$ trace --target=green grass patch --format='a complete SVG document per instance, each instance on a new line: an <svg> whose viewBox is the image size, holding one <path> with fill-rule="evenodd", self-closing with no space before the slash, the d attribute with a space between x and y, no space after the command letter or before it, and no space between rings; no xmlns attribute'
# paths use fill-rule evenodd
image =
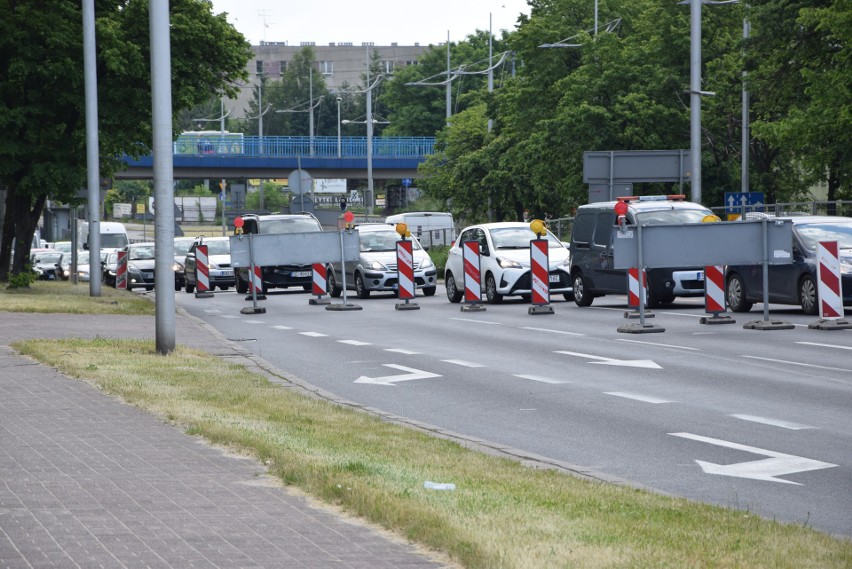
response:
<svg viewBox="0 0 852 569"><path fill-rule="evenodd" d="M15 348L72 376L90 381L101 389L143 409L178 424L216 444L246 451L265 463L284 482L450 557L467 568L673 568L694 567L792 569L852 566L852 543L801 526L777 523L751 514L610 484L589 482L554 471L528 469L519 463L466 449L458 444L287 389L241 367L180 346L169 356L157 355L154 342L104 339L86 340L38 340L16 343ZM423 488L425 480L456 483L455 491L436 491Z"/></svg>
<svg viewBox="0 0 852 569"><path fill-rule="evenodd" d="M37 281L28 288L11 289L0 285L0 311L13 312L93 314L155 315L155 306L153 302L134 293L115 289L102 284L100 297L90 297L90 287L88 282L73 284L69 281Z"/></svg>

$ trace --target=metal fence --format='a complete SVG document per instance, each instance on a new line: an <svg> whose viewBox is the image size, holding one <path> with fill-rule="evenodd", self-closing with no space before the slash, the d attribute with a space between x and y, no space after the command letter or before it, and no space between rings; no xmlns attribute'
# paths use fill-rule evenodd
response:
<svg viewBox="0 0 852 569"><path fill-rule="evenodd" d="M367 156L367 137L359 137L299 136L241 136L237 141L232 134L224 136L209 135L202 137L195 135L181 135L173 144L174 155L207 156L287 157L354 158L363 158ZM377 158L416 158L434 154L435 137L373 137L372 155Z"/></svg>

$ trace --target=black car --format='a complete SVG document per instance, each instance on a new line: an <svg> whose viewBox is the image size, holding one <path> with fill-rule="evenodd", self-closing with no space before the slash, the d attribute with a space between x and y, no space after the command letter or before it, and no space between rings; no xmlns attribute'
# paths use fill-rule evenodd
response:
<svg viewBox="0 0 852 569"><path fill-rule="evenodd" d="M102 264L102 279L104 283L112 287L116 287L116 274L118 259L118 251L110 251Z"/></svg>
<svg viewBox="0 0 852 569"><path fill-rule="evenodd" d="M154 289L155 281L155 244L151 242L147 243L134 243L126 246L123 250L127 252L127 289L132 290L135 288L144 288L149 291Z"/></svg>
<svg viewBox="0 0 852 569"><path fill-rule="evenodd" d="M244 223L242 231L246 234L280 234L322 232L322 227L316 217L308 213L284 214L262 215L249 214L242 217ZM305 265L294 265L262 266L261 271L262 286L264 294L270 288L302 287L306 291L311 290L313 280L311 264ZM248 291L248 268L241 267L235 270L236 289L238 293L243 294Z"/></svg>
<svg viewBox="0 0 852 569"><path fill-rule="evenodd" d="M819 313L817 263L817 244L821 241L838 241L844 306L852 305L852 218L844 217L809 216L791 217L793 232L793 263L785 265L769 265L768 270L768 300L772 303L799 305L806 314L815 314ZM737 312L748 312L756 302L763 302L763 272L762 265L728 266L726 273L726 299L731 310Z"/></svg>
<svg viewBox="0 0 852 569"><path fill-rule="evenodd" d="M44 249L35 252L31 252L30 262L33 269L39 273L39 280L56 280L60 278L61 272L60 263L63 255L61 252L50 249Z"/></svg>

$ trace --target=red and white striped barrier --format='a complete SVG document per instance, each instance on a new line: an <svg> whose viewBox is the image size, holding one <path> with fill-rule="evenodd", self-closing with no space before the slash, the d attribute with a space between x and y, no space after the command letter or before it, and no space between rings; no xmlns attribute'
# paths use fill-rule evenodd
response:
<svg viewBox="0 0 852 569"><path fill-rule="evenodd" d="M481 303L480 249L479 251L479 241L466 241L462 243L463 253L464 275L464 302L474 304Z"/></svg>
<svg viewBox="0 0 852 569"><path fill-rule="evenodd" d="M211 297L209 274L209 268L208 245L201 244L196 247L196 290L195 297L200 298Z"/></svg>
<svg viewBox="0 0 852 569"><path fill-rule="evenodd" d="M633 308L638 308L641 301L639 279L639 268L630 268L628 271L628 307ZM646 293L645 297L647 301L647 279L645 271L642 271L642 282L646 289L645 293Z"/></svg>
<svg viewBox="0 0 852 569"><path fill-rule="evenodd" d="M842 286L839 257L838 245L837 241L823 241L818 243L817 251L818 273L818 286L819 314L821 319L842 319L844 316Z"/></svg>
<svg viewBox="0 0 852 569"><path fill-rule="evenodd" d="M419 309L419 305L408 302L415 297L415 286L413 252L413 241L404 239L398 241L396 250L397 256L397 284L398 298L405 303L397 303L394 307L398 310Z"/></svg>
<svg viewBox="0 0 852 569"><path fill-rule="evenodd" d="M250 279L248 285L248 294L245 300L251 300L255 297L260 300L266 298L263 291L262 275L262 271L260 266L255 265L253 275L250 270L249 273Z"/></svg>
<svg viewBox="0 0 852 569"><path fill-rule="evenodd" d="M726 312L725 286L725 274L724 267L720 266L705 266L704 270L705 280L705 312L712 314L717 314Z"/></svg>
<svg viewBox="0 0 852 569"><path fill-rule="evenodd" d="M320 263L316 263L312 265L313 274L312 283L312 294L320 297L328 293L327 274L327 269L325 265Z"/></svg>
<svg viewBox="0 0 852 569"><path fill-rule="evenodd" d="M727 308L725 292L725 268L722 266L704 266L705 296L705 312L713 316L710 318L703 317L699 319L701 324L712 324L735 323L734 319L727 315L725 315Z"/></svg>
<svg viewBox="0 0 852 569"><path fill-rule="evenodd" d="M127 251L119 251L117 256L116 277L116 288L126 290L127 288Z"/></svg>
<svg viewBox="0 0 852 569"><path fill-rule="evenodd" d="M554 314L553 308L550 305L549 282L549 242L545 239L532 239L530 243L531 281L531 301L533 306L529 308L528 313L532 315L541 314Z"/></svg>

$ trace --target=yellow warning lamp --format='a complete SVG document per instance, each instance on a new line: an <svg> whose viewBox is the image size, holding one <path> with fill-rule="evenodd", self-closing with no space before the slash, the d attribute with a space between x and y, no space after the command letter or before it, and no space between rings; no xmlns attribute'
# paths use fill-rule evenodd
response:
<svg viewBox="0 0 852 569"><path fill-rule="evenodd" d="M546 232L546 225L542 220L536 219L530 223L531 230L535 233L537 237L543 237Z"/></svg>
<svg viewBox="0 0 852 569"><path fill-rule="evenodd" d="M714 215L706 215L701 219L702 223L711 223L720 222L721 220L718 216Z"/></svg>
<svg viewBox="0 0 852 569"><path fill-rule="evenodd" d="M411 234L406 223L398 223L395 227L396 232L404 239L411 236Z"/></svg>

